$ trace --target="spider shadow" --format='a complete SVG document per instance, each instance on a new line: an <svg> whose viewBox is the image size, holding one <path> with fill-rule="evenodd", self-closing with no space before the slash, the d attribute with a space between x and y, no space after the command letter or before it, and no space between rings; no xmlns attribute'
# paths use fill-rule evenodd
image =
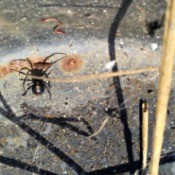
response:
<svg viewBox="0 0 175 175"><path fill-rule="evenodd" d="M40 116L38 116L32 113L28 113L30 114L26 114L27 116L28 117L24 116L23 116L18 119L18 121L23 120L29 119L43 121L41 122L47 123L51 123L57 125L58 125L62 128L67 128L72 131L78 134L78 135L82 135L83 136L88 137L94 133L94 132L91 126L90 125L85 119L81 118L80 120L76 118L72 117L66 118L62 117L56 118L48 118ZM88 132L85 131L76 126L75 126L71 123L79 123L82 122L85 126L88 131Z"/></svg>
<svg viewBox="0 0 175 175"><path fill-rule="evenodd" d="M114 80L113 81L115 86L117 102L118 102L120 114L120 118L124 128L124 134L126 145L128 157L128 159L130 167L130 174L133 174L135 170L134 165L133 153L132 146L132 135L129 127L128 120L128 116L127 111L125 107L124 98L120 80L119 76L112 79ZM111 25L108 37L108 47L109 51L110 61L115 61L116 59L115 45L115 41L116 33L119 27L119 26L127 11L132 2L132 0L123 0L119 9L117 12L116 16L115 16ZM115 72L119 70L117 64L114 65L113 70Z"/></svg>

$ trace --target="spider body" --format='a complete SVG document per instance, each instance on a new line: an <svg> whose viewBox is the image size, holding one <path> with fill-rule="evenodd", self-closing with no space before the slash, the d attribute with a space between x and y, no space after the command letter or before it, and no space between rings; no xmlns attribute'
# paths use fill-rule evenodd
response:
<svg viewBox="0 0 175 175"><path fill-rule="evenodd" d="M43 62L39 62L33 63L28 58L25 60L19 60L22 61L28 61L30 68L26 67L20 69L20 71L16 71L20 74L24 74L25 76L25 78L20 80L23 80L23 83L24 93L21 95L25 96L30 88L31 89L32 89L33 94L38 95L40 95L44 93L46 89L50 96L50 100L51 99L51 95L50 90L51 86L50 81L38 80L40 79L34 78L29 78L28 75L42 77L46 77L47 79L52 70L48 71L51 66L57 62L59 60L65 58L63 57L53 62L46 62L50 57L56 54L61 54L59 53L55 53L45 58ZM27 89L25 91L25 86L27 81L29 81ZM23 72L26 70L27 70L27 72ZM65 53L64 55L66 55Z"/></svg>

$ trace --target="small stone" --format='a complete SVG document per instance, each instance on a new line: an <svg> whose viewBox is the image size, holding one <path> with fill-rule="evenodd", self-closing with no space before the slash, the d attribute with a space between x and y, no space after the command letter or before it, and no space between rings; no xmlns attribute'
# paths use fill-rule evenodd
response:
<svg viewBox="0 0 175 175"><path fill-rule="evenodd" d="M37 143L35 139L31 138L30 137L27 141L27 146L30 148L36 148L37 147Z"/></svg>
<svg viewBox="0 0 175 175"><path fill-rule="evenodd" d="M158 44L156 43L152 43L151 45L151 49L154 51L158 49Z"/></svg>

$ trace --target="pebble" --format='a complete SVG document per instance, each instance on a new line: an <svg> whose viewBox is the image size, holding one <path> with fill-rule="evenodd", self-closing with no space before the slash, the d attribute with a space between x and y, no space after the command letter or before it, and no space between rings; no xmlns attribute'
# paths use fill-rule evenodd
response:
<svg viewBox="0 0 175 175"><path fill-rule="evenodd" d="M158 44L156 43L152 43L151 45L151 49L154 51L158 49Z"/></svg>

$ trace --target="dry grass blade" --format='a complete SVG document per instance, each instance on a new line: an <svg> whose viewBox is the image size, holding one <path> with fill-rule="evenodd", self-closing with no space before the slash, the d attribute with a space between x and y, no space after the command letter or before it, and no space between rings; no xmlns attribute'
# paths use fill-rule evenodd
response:
<svg viewBox="0 0 175 175"><path fill-rule="evenodd" d="M102 124L100 128L93 134L88 137L89 138L91 138L98 135L102 130L106 124L108 122L109 118L105 118L105 119Z"/></svg>
<svg viewBox="0 0 175 175"><path fill-rule="evenodd" d="M150 173L152 175L158 175L159 166L159 162L162 148L163 138L166 122L167 109L168 105L170 89L173 70L173 66L175 53L175 1L173 0L167 0L167 8L166 15L165 28L164 37L163 50L161 66L160 73L160 79L159 83L158 96L156 108L156 119L154 128L153 143L152 154L151 158Z"/></svg>
<svg viewBox="0 0 175 175"><path fill-rule="evenodd" d="M132 75L148 72L154 72L159 70L159 68L155 67L149 67L145 68L136 70L128 70L116 72L107 73L95 74L84 75L75 77L61 79L59 78L50 78L35 76L31 75L27 75L27 77L35 78L40 80L51 81L49 82L64 83L70 83L86 81L98 79L105 79L115 77L117 76Z"/></svg>

